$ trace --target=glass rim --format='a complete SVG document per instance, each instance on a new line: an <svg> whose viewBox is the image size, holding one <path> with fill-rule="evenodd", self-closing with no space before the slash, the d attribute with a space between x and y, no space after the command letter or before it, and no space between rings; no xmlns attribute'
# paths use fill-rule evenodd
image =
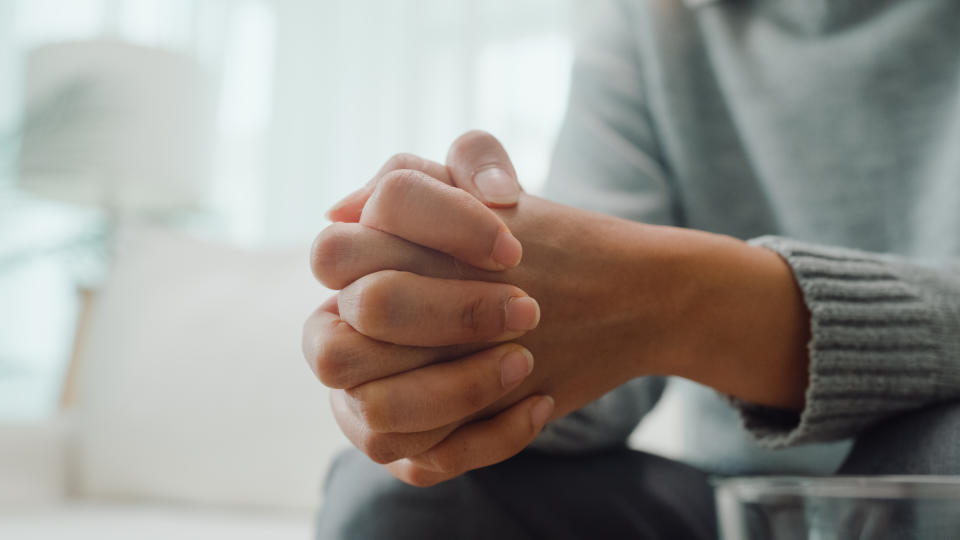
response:
<svg viewBox="0 0 960 540"><path fill-rule="evenodd" d="M919 498L942 499L960 499L960 476L933 475L844 476L827 477L779 476L723 477L710 478L718 496L722 493L732 495L743 501L752 501L771 496L789 496L843 499L856 498L881 499L914 499Z"/></svg>

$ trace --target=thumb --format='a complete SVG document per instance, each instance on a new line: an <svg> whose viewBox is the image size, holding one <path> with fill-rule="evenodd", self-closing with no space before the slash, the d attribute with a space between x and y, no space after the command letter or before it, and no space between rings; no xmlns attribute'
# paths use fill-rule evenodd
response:
<svg viewBox="0 0 960 540"><path fill-rule="evenodd" d="M485 131L473 130L462 135L453 142L447 156L447 167L454 185L469 192L490 207L508 207L516 205L521 191L516 172L504 148L495 137Z"/></svg>

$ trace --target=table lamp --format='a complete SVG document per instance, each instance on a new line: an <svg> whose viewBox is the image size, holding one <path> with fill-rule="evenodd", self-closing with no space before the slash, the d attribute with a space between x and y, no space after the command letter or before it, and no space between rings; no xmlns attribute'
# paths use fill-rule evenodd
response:
<svg viewBox="0 0 960 540"><path fill-rule="evenodd" d="M41 197L71 203L101 207L114 220L135 217L161 217L202 209L207 206L210 185L208 169L213 121L209 80L199 63L186 54L117 41L93 40L46 44L28 52L24 87L25 117L17 170L19 187Z"/></svg>

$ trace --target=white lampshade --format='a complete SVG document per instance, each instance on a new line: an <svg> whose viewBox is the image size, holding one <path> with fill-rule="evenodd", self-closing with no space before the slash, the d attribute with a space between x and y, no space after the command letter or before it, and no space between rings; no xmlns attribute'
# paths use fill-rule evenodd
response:
<svg viewBox="0 0 960 540"><path fill-rule="evenodd" d="M197 61L184 54L114 41L83 41L45 45L28 53L24 93L27 113L19 158L19 186L40 196L70 202L104 207L116 212L167 212L203 208L207 202L209 187L208 167L213 119L209 79Z"/></svg>

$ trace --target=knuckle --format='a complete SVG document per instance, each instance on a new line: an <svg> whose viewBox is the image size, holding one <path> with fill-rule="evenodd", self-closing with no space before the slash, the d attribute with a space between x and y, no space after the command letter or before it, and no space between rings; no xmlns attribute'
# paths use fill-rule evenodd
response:
<svg viewBox="0 0 960 540"><path fill-rule="evenodd" d="M366 333L373 329L380 329L389 326L389 322L393 320L394 304L393 300L395 296L397 279L399 272L389 270L375 273L361 278L362 283L358 282L358 287L356 291L355 322L360 333Z"/></svg>
<svg viewBox="0 0 960 540"><path fill-rule="evenodd" d="M410 193L420 181L419 172L409 169L397 169L384 174L364 210L366 218L362 223L381 229L389 231L393 230L396 224L401 218L405 205L404 201L408 198Z"/></svg>
<svg viewBox="0 0 960 540"><path fill-rule="evenodd" d="M385 174L377 187L380 199L393 200L400 199L410 191L420 180L418 173L410 169L393 170Z"/></svg>
<svg viewBox="0 0 960 540"><path fill-rule="evenodd" d="M316 238L311 248L310 259L311 270L316 278L325 285L334 289L340 289L345 285L340 275L340 269L351 259L356 230L355 224L335 223L325 228Z"/></svg>
<svg viewBox="0 0 960 540"><path fill-rule="evenodd" d="M353 383L353 366L358 362L354 361L358 355L354 344L350 343L348 334L351 330L348 324L339 319L331 325L330 334L318 339L314 361L315 372L322 384L330 388L341 389L350 387Z"/></svg>
<svg viewBox="0 0 960 540"><path fill-rule="evenodd" d="M393 420L390 394L379 384L373 382L346 390L347 394L352 398L355 405L355 411L370 433L384 434L391 431Z"/></svg>
<svg viewBox="0 0 960 540"><path fill-rule="evenodd" d="M383 167L383 171L387 172L402 169L419 169L423 167L423 159L411 153L397 153L389 158Z"/></svg>

